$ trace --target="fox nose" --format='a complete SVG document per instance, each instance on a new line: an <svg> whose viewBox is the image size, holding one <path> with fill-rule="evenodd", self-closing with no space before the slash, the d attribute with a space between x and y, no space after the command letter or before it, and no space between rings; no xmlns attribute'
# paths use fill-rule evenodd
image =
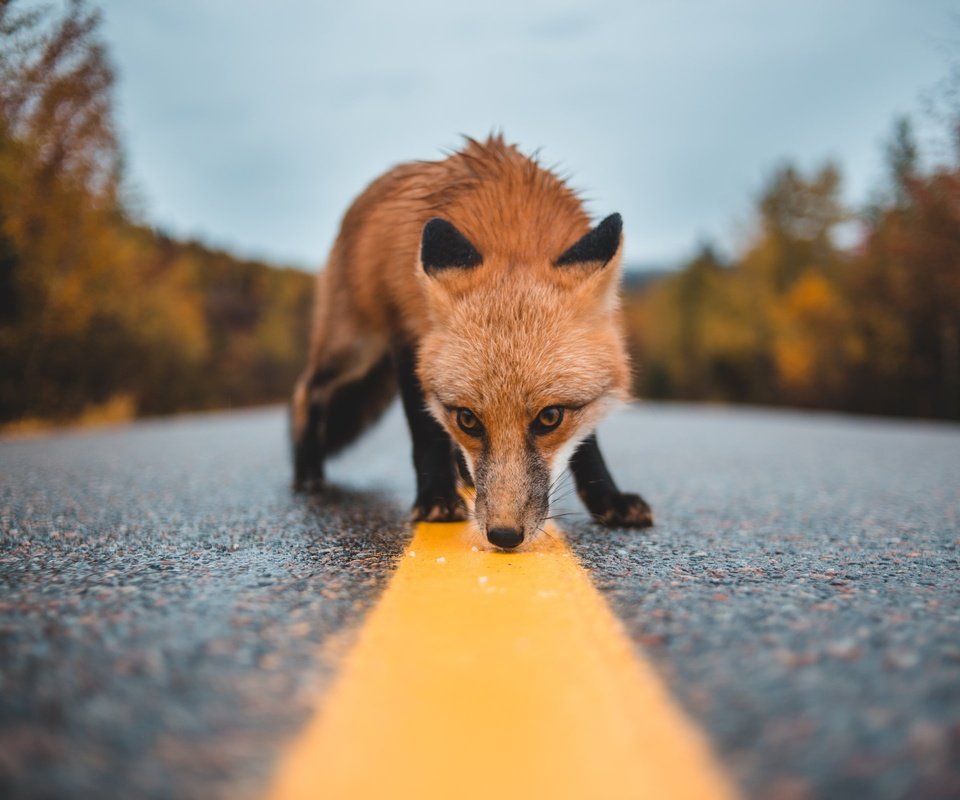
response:
<svg viewBox="0 0 960 800"><path fill-rule="evenodd" d="M487 538L491 543L500 548L509 549L516 547L523 541L523 531L518 529L501 527L487 529Z"/></svg>

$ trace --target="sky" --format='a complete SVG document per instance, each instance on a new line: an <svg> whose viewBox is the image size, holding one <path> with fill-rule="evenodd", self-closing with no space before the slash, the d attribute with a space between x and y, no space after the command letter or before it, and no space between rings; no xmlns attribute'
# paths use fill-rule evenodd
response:
<svg viewBox="0 0 960 800"><path fill-rule="evenodd" d="M748 234L754 198L773 169L787 158L809 170L832 158L842 166L850 203L864 203L884 177L882 149L897 114L912 114L921 124L921 143L935 134L922 115L923 96L945 77L960 46L960 17L955 3L944 0L726 0L592 0L495 0L467 3L445 0L318 2L314 0L102 0L104 32L118 75L116 101L130 184L144 220L153 225L252 257L314 270L322 265L344 210L365 185L392 165L411 159L439 159L466 134L481 138L494 129L571 177L596 219L617 210L624 216L626 261L647 266L675 265L708 239L732 253Z"/></svg>

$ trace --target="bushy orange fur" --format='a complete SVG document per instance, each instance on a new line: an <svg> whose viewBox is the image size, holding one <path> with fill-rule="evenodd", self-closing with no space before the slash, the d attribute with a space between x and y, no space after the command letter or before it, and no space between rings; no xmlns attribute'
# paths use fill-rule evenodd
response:
<svg viewBox="0 0 960 800"><path fill-rule="evenodd" d="M556 259L590 230L590 221L577 196L561 179L497 135L482 143L468 138L465 148L441 161L408 163L394 168L372 183L349 208L325 269L319 277L310 362L293 398L294 436L305 423L311 394L331 395L340 385L364 376L389 352L407 344L418 350L417 374L429 409L462 450L478 485L476 512L478 526L518 526L532 533L544 523L542 504L531 503L532 493L543 489L530 484L529 426L542 408L557 405L568 409L562 426L536 440L537 453L554 477L612 404L628 395L629 365L621 333L617 297L621 247L610 262L555 266ZM428 274L418 260L424 223L436 216L451 222L483 255L480 267ZM482 421L488 435L485 444L459 430L454 411L469 407ZM309 379L326 368L338 376L317 389ZM493 459L478 476L481 458Z"/></svg>

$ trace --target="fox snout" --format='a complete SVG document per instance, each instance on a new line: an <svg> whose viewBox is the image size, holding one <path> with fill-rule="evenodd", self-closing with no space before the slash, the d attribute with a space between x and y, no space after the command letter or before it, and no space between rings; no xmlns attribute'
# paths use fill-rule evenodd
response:
<svg viewBox="0 0 960 800"><path fill-rule="evenodd" d="M474 477L476 488L474 515L477 526L491 544L502 549L513 549L535 535L541 528L549 509L549 472L547 466L533 448L515 448L512 457L506 453L485 455L478 460Z"/></svg>
<svg viewBox="0 0 960 800"><path fill-rule="evenodd" d="M514 548L523 542L524 536L523 528L494 527L488 529L486 533L488 541L492 544L503 549L510 549Z"/></svg>

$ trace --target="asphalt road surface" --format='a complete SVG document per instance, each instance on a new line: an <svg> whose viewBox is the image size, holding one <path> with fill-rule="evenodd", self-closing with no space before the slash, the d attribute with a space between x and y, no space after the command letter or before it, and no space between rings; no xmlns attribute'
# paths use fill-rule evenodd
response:
<svg viewBox="0 0 960 800"><path fill-rule="evenodd" d="M183 417L104 431L0 442L0 797L155 798L254 797L263 788L282 746L308 715L311 695L327 684L353 630L377 596L410 534L405 515L414 489L407 434L395 407L381 426L328 470L337 488L312 501L290 493L284 413L276 409ZM620 412L602 427L599 438L621 488L642 492L655 509L658 525L650 531L606 531L575 515L563 519L572 546L638 646L642 647L688 714L708 734L722 763L749 797L795 800L806 798L960 798L960 426L822 415L647 405Z"/></svg>

